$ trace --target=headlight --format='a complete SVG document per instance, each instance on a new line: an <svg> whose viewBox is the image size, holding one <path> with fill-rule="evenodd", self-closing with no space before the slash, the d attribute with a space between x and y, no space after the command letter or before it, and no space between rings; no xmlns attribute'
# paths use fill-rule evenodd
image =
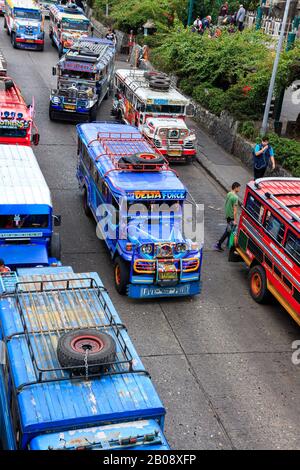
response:
<svg viewBox="0 0 300 470"><path fill-rule="evenodd" d="M61 99L57 96L53 96L55 97L52 97L52 103L57 105L61 103Z"/></svg>
<svg viewBox="0 0 300 470"><path fill-rule="evenodd" d="M176 252L179 253L185 253L187 250L187 244L185 243L178 243L176 246Z"/></svg>
<svg viewBox="0 0 300 470"><path fill-rule="evenodd" d="M153 248L152 244L145 244L141 246L141 251L143 254L147 254L150 255L152 253L153 249Z"/></svg>

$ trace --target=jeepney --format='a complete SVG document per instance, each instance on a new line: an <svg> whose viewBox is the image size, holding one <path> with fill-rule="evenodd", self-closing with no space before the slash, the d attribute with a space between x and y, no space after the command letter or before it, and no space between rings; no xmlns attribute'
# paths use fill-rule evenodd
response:
<svg viewBox="0 0 300 470"><path fill-rule="evenodd" d="M53 75L57 75L57 88L51 90L49 110L49 116L51 120L58 119L78 121L92 121L96 120L98 108L103 100L107 98L111 90L113 77L115 57L115 48L112 42L106 39L92 38L79 38L74 44L59 61L57 67L53 67Z"/></svg>
<svg viewBox="0 0 300 470"><path fill-rule="evenodd" d="M33 49L43 51L44 49L44 20L41 11L40 5L35 0L5 0L5 10L4 27L9 35L11 36L11 42L14 48Z"/></svg>
<svg viewBox="0 0 300 470"><path fill-rule="evenodd" d="M169 161L190 163L197 152L195 146L196 140L195 131L189 129L183 119L169 118L154 118L150 117L146 119L146 123L139 127L143 135L152 142L162 155L166 156Z"/></svg>
<svg viewBox="0 0 300 470"><path fill-rule="evenodd" d="M0 0L0 14L4 15L5 11L5 0Z"/></svg>
<svg viewBox="0 0 300 470"><path fill-rule="evenodd" d="M49 36L52 42L52 45L58 49L59 57L60 57L74 44L75 40L81 37L88 37L93 30L89 19L84 14L81 8L77 7L75 4L72 6L65 6L56 4L49 7L50 18L49 29Z"/></svg>
<svg viewBox="0 0 300 470"><path fill-rule="evenodd" d="M0 362L0 410L1 448L5 450L37 450L50 451L61 450L70 451L85 450L112 451L137 450L149 451L170 450L164 432L165 410L149 374L136 351L127 331L97 273L91 272L76 274L71 267L22 268L8 276L0 275L0 335L2 355L6 360Z"/></svg>
<svg viewBox="0 0 300 470"><path fill-rule="evenodd" d="M83 194L83 205L86 215L94 218L97 223L97 233L104 239L112 257L116 290L122 295L127 295L134 298L148 298L182 296L189 296L199 294L201 290L201 273L203 240L187 236L188 232L184 223L188 213L188 193L175 171L170 168L167 161L135 127L123 124L96 122L89 124L81 124L77 126L78 138L78 159L77 178Z"/></svg>
<svg viewBox="0 0 300 470"><path fill-rule="evenodd" d="M31 147L19 145L0 145L0 258L12 269L20 267L58 265L60 258L60 241L59 234L53 232L53 226L60 225L60 217L53 215L53 210L50 192Z"/></svg>
<svg viewBox="0 0 300 470"><path fill-rule="evenodd" d="M38 145L40 137L38 130L34 121L34 101L28 107L19 89L12 79L6 76L0 76L0 144L10 144L30 146L31 144Z"/></svg>

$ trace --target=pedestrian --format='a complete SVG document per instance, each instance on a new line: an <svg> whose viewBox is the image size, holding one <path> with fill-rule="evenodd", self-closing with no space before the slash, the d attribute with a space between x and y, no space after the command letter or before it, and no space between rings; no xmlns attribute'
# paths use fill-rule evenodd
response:
<svg viewBox="0 0 300 470"><path fill-rule="evenodd" d="M253 161L254 175L254 179L263 178L271 160L272 170L273 172L275 169L275 162L274 151L272 147L269 142L268 136L262 138L261 143L256 145L253 151Z"/></svg>
<svg viewBox="0 0 300 470"><path fill-rule="evenodd" d="M209 29L211 25L212 19L212 17L210 16L208 16L202 20L202 24L203 30Z"/></svg>
<svg viewBox="0 0 300 470"><path fill-rule="evenodd" d="M7 274L11 272L10 268L7 266L5 264L3 259L0 259L0 275L5 274Z"/></svg>
<svg viewBox="0 0 300 470"><path fill-rule="evenodd" d="M243 31L244 27L244 23L246 14L246 11L243 5L241 4L237 13L236 18L236 23L238 27L239 31Z"/></svg>
<svg viewBox="0 0 300 470"><path fill-rule="evenodd" d="M203 26L202 27L202 22L199 16L198 16L194 22L193 25L197 32L200 33L201 33Z"/></svg>
<svg viewBox="0 0 300 470"><path fill-rule="evenodd" d="M225 202L225 217L227 225L224 233L217 243L214 245L214 249L218 251L224 251L222 245L225 240L229 238L232 231L237 225L238 210L238 194L240 190L241 186L239 182L233 182L231 191L227 194Z"/></svg>
<svg viewBox="0 0 300 470"><path fill-rule="evenodd" d="M75 0L75 2L77 6L78 7L82 9L84 13L85 8L82 0Z"/></svg>
<svg viewBox="0 0 300 470"><path fill-rule="evenodd" d="M105 37L107 39L113 42L115 46L116 42L116 36L114 32L111 28L109 28L107 33Z"/></svg>
<svg viewBox="0 0 300 470"><path fill-rule="evenodd" d="M228 7L228 2L226 2L221 6L219 14L220 17L224 17L228 15L229 5Z"/></svg>

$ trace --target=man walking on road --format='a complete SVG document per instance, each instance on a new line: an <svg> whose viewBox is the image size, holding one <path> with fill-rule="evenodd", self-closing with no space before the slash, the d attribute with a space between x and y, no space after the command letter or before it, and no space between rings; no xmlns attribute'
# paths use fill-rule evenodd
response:
<svg viewBox="0 0 300 470"><path fill-rule="evenodd" d="M225 240L229 238L233 228L237 226L238 208L238 195L241 185L237 182L232 183L232 190L227 194L225 202L225 216L227 224L226 229L224 233L220 239L214 246L215 250L220 251L224 251L222 245Z"/></svg>
<svg viewBox="0 0 300 470"><path fill-rule="evenodd" d="M275 168L275 164L274 151L269 143L269 139L263 136L261 144L257 144L253 152L253 156L254 178L255 179L263 178L268 167L270 159L272 166L272 172Z"/></svg>
<svg viewBox="0 0 300 470"><path fill-rule="evenodd" d="M244 22L246 14L246 11L243 5L241 4L236 16L236 23L238 27L239 31L243 31L244 27Z"/></svg>

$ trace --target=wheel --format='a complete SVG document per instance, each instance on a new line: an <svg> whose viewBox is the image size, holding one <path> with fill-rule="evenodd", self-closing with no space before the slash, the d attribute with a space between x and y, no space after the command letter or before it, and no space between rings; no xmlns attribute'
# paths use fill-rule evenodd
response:
<svg viewBox="0 0 300 470"><path fill-rule="evenodd" d="M61 258L61 243L60 234L58 233L53 233L51 238L50 247L50 256L54 258L59 261Z"/></svg>
<svg viewBox="0 0 300 470"><path fill-rule="evenodd" d="M229 251L228 257L228 261L231 262L238 262L242 261L242 259L240 255L236 252L236 250L235 246L232 246Z"/></svg>
<svg viewBox="0 0 300 470"><path fill-rule="evenodd" d="M130 272L129 263L128 263L118 256L115 261L114 268L114 272L115 286L118 293L122 295L126 295L127 293L127 287L129 283Z"/></svg>
<svg viewBox="0 0 300 470"><path fill-rule="evenodd" d="M17 47L15 37L15 33L12 32L11 35L11 43L13 47L14 48L16 49Z"/></svg>
<svg viewBox="0 0 300 470"><path fill-rule="evenodd" d="M97 120L97 114L98 108L97 110L97 105L95 105L90 109L89 114L89 122L92 122Z"/></svg>
<svg viewBox="0 0 300 470"><path fill-rule="evenodd" d="M39 49L40 51L44 51L44 45L45 44L41 45Z"/></svg>
<svg viewBox="0 0 300 470"><path fill-rule="evenodd" d="M131 156L126 156L122 157L119 161L119 163L131 164L135 165L140 164L159 164L161 165L165 163L165 158L161 155L157 154L145 153L147 152L143 153L135 154Z"/></svg>
<svg viewBox="0 0 300 470"><path fill-rule="evenodd" d="M4 16L4 29L8 29L7 26L6 18Z"/></svg>
<svg viewBox="0 0 300 470"><path fill-rule="evenodd" d="M52 121L56 120L54 118L54 112L51 106L51 103L49 106L49 119Z"/></svg>
<svg viewBox="0 0 300 470"><path fill-rule="evenodd" d="M88 193L86 188L84 188L83 193L83 208L86 216L90 218L92 217L92 213L88 203Z"/></svg>
<svg viewBox="0 0 300 470"><path fill-rule="evenodd" d="M258 264L250 269L249 275L250 289L250 293L253 299L258 303L264 303L268 301L270 296L267 287L267 280L265 271L263 267Z"/></svg>
<svg viewBox="0 0 300 470"><path fill-rule="evenodd" d="M61 58L63 54L63 47L61 44L58 49L58 54L59 58Z"/></svg>
<svg viewBox="0 0 300 470"><path fill-rule="evenodd" d="M57 357L61 366L67 368L69 367L71 372L76 375L85 375L86 373L85 361L87 357L88 370L87 368L88 374L96 374L103 371L105 369L109 369L109 364L114 362L116 357L116 345L114 340L111 335L92 329L82 329L64 334L59 338L57 346ZM76 366L82 366L77 368Z"/></svg>

